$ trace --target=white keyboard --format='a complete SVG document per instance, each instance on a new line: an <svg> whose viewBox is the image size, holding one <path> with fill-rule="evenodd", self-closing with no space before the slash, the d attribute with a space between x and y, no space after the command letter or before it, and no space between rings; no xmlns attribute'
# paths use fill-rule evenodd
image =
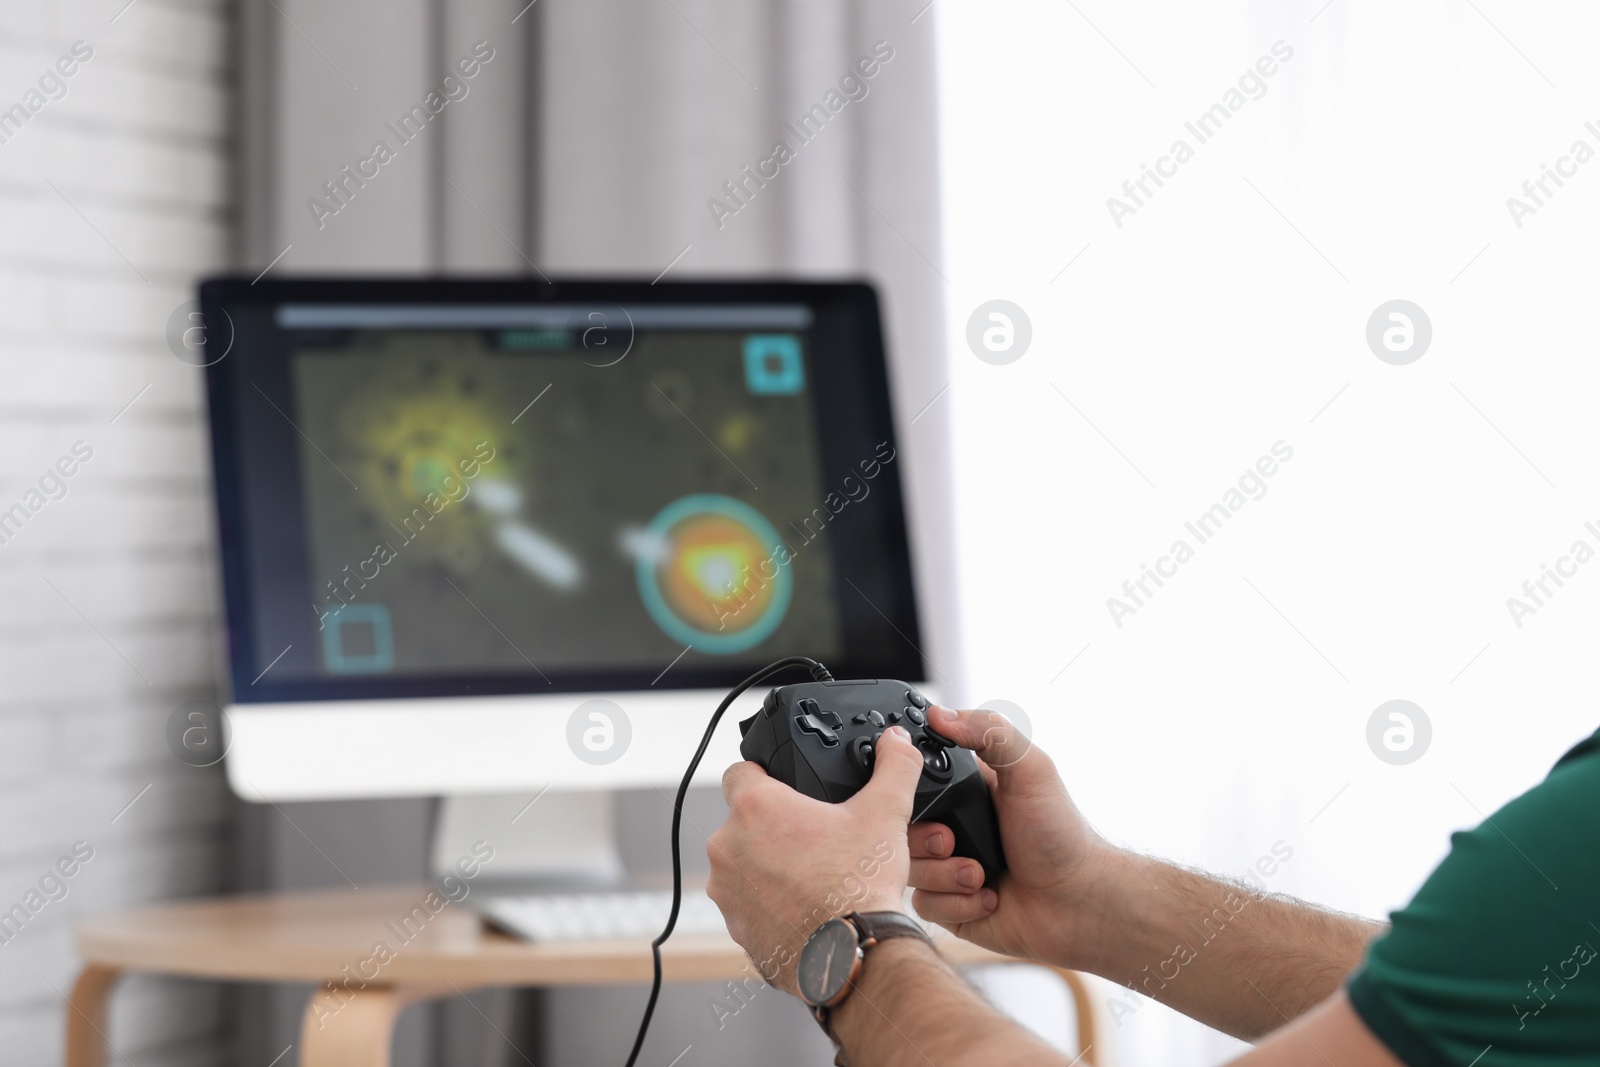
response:
<svg viewBox="0 0 1600 1067"><path fill-rule="evenodd" d="M650 941L659 935L670 911L671 890L657 891L625 891L489 897L477 902L477 910L495 925L519 937L536 942L560 942L621 939ZM685 889L674 935L725 934L726 926L718 907L699 889Z"/></svg>

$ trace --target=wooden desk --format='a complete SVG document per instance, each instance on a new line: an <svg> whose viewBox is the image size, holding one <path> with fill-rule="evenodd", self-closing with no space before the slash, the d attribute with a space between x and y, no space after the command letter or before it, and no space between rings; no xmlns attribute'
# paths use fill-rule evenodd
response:
<svg viewBox="0 0 1600 1067"><path fill-rule="evenodd" d="M348 982L349 993L319 989L307 1004L300 1045L301 1067L388 1067L393 1023L407 1004L489 986L568 986L650 982L653 967L647 942L525 943L487 928L467 904L453 904L403 929L397 924L423 901L427 886L362 891L227 897L172 904L84 921L77 929L77 946L86 963L74 986L67 1019L66 1067L105 1067L107 996L123 971L240 981ZM663 981L725 980L747 974L748 958L729 937L674 936L663 949ZM1075 973L1060 971L1075 1001L1080 1050L1092 1048L1094 1017L1085 986ZM1007 959L949 937L939 941L946 958L960 965L1001 962ZM382 941L393 955L382 963L373 950Z"/></svg>

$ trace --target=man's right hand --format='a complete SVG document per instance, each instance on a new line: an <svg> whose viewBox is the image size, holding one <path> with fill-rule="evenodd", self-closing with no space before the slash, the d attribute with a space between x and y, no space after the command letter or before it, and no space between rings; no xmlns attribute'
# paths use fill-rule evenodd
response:
<svg viewBox="0 0 1600 1067"><path fill-rule="evenodd" d="M1100 931L1096 889L1104 887L1109 868L1117 862L1115 849L1098 836L1072 803L1052 761L999 713L981 710L959 711L932 706L928 722L937 732L978 755L997 812L1008 868L997 887L982 887L983 872L975 859L950 857L954 837L947 827L931 822L912 825L909 836L914 907L921 916L972 942L1003 953L1061 966L1082 968Z"/></svg>
<svg viewBox="0 0 1600 1067"><path fill-rule="evenodd" d="M910 883L916 912L967 940L1005 954L1090 973L1134 989L1230 1035L1255 1040L1334 994L1383 925L1326 911L1115 848L1098 836L1073 805L1050 759L996 712L929 709L929 723L941 734L978 755L997 813L1008 869L996 888L980 888L982 873L976 860L950 857L953 839L948 827L922 822L909 827ZM1173 947L1196 941L1196 918L1212 924L1224 917L1228 936L1197 942L1211 947L1180 960ZM1351 1058L1351 1064L1393 1064L1389 1058ZM1263 986L1273 989L1271 1002L1260 994Z"/></svg>

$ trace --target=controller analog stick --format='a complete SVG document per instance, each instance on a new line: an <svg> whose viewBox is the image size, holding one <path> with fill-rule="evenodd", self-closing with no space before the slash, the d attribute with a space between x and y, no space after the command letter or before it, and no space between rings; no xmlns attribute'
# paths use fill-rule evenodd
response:
<svg viewBox="0 0 1600 1067"><path fill-rule="evenodd" d="M848 751L850 762L860 770L870 773L873 764L876 738L859 737L849 744Z"/></svg>

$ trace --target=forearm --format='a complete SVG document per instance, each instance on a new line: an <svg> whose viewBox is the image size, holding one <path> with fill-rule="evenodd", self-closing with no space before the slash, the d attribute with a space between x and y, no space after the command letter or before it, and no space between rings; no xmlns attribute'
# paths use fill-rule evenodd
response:
<svg viewBox="0 0 1600 1067"><path fill-rule="evenodd" d="M1358 964L1368 943L1386 928L1381 924L1325 910L1284 897L1259 895L1256 889L1123 851L1110 859L1093 935L1084 939L1083 956L1072 964L1119 983L1217 1029L1247 1040L1259 1037L1294 1018L1337 990L1344 977Z"/></svg>
<svg viewBox="0 0 1600 1067"><path fill-rule="evenodd" d="M943 1067L1065 1064L1067 1060L1040 1039L994 1010L927 945L911 938L885 941L869 951L858 986L833 1013L831 1022L851 1067Z"/></svg>

